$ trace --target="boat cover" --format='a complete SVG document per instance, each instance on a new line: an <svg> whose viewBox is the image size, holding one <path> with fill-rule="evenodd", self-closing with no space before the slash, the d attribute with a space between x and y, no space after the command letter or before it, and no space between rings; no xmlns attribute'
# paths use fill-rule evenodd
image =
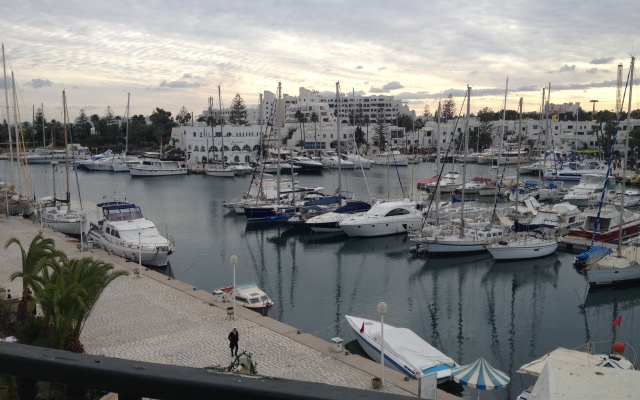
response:
<svg viewBox="0 0 640 400"><path fill-rule="evenodd" d="M398 328L385 324L384 335L385 348L389 348L408 361L414 366L421 371L428 369L441 364L446 364L452 367L456 365L453 360L429 344L408 328ZM372 328L377 330L371 333L376 342L380 340L380 329Z"/></svg>
<svg viewBox="0 0 640 400"><path fill-rule="evenodd" d="M578 254L575 258L575 262L585 265L589 265L594 262L603 258L607 255L612 253L613 250L605 246L593 246L588 250L582 253Z"/></svg>
<svg viewBox="0 0 640 400"><path fill-rule="evenodd" d="M548 360L554 360L569 364L581 366L596 366L602 362L602 359L583 351L570 350L561 347L535 360L520 367L516 372L538 376L540 375Z"/></svg>
<svg viewBox="0 0 640 400"><path fill-rule="evenodd" d="M372 207L369 203L361 201L351 201L343 206L339 207L332 212L337 213L349 213L360 212L369 210Z"/></svg>

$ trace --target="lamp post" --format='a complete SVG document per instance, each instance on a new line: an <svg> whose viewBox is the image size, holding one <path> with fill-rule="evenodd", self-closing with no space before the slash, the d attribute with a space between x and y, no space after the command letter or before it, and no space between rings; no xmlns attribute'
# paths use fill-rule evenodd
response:
<svg viewBox="0 0 640 400"><path fill-rule="evenodd" d="M236 265L238 261L238 259L236 255L232 255L230 258L230 262L233 266L233 286L232 290L233 306L233 318L235 321L236 317L236 297L235 293L236 289L236 275L235 273L236 269Z"/></svg>
<svg viewBox="0 0 640 400"><path fill-rule="evenodd" d="M139 263L139 277L142 277L143 272L142 268L141 259L141 231L140 229L138 233L139 237L139 255L138 259Z"/></svg>
<svg viewBox="0 0 640 400"><path fill-rule="evenodd" d="M381 374L382 386L384 386L384 330L384 324L383 320L384 314L388 313L388 305L384 302L380 302L377 306L377 311L381 317Z"/></svg>

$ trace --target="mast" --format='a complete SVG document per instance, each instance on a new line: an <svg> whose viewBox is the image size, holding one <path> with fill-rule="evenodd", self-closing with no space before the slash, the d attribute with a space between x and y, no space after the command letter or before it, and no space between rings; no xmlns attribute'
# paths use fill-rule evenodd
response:
<svg viewBox="0 0 640 400"><path fill-rule="evenodd" d="M276 178L277 201L279 204L280 198L280 191L281 193L280 182L281 175L280 166L280 158L281 136L281 126L283 119L280 115L284 116L284 113L282 109L281 88L281 82L278 82L278 97L276 109L276 116L277 138L276 142L277 146L277 156L276 165L277 173ZM293 176L292 178L292 187L293 185Z"/></svg>
<svg viewBox="0 0 640 400"><path fill-rule="evenodd" d="M221 127L221 149L222 165L222 169L226 168L225 167L224 145L224 131L223 133L224 119L222 114L221 95L221 91L220 86L218 86L219 104L220 115Z"/></svg>
<svg viewBox="0 0 640 400"><path fill-rule="evenodd" d="M5 52L4 48L4 44L2 44L3 67L4 81L5 94L6 110L7 121L8 127L8 134L10 155L11 165L11 176L12 182L15 178L14 164L13 155L13 149L11 131L11 122L9 106L8 97L8 89L6 71Z"/></svg>
<svg viewBox="0 0 640 400"><path fill-rule="evenodd" d="M43 148L47 147L46 146L46 136L45 127L44 110L43 103L41 103L42 118L43 142Z"/></svg>
<svg viewBox="0 0 640 400"><path fill-rule="evenodd" d="M518 153L517 162L516 185L516 195L515 214L515 218L519 217L518 216L519 189L520 173L519 175L520 167L520 160L521 142L522 134L521 136L522 120L522 114L523 98L521 97L519 101L519 112L518 135L518 147L517 149Z"/></svg>
<svg viewBox="0 0 640 400"><path fill-rule="evenodd" d="M340 128L341 126L339 112L339 82L336 82L336 108L337 136L338 142L337 147L338 169L338 184L337 193L340 197L341 193L341 163L340 152L341 146L340 148L341 137Z"/></svg>
<svg viewBox="0 0 640 400"><path fill-rule="evenodd" d="M212 146L215 146L215 133L214 128L213 107L213 97L210 96L208 100L208 105L210 120L211 120ZM209 161L208 158L209 152L209 148L207 148L207 162Z"/></svg>
<svg viewBox="0 0 640 400"><path fill-rule="evenodd" d="M624 220L624 211L625 189L628 155L629 137L632 129L631 124L632 91L633 87L634 69L634 65L635 57L633 55L631 59L630 69L628 110L627 117L627 131L625 137L625 155L623 169L620 212L620 217L617 250L618 257L621 257L622 229Z"/></svg>
<svg viewBox="0 0 640 400"><path fill-rule="evenodd" d="M467 104L466 125L466 129L464 137L464 142L463 146L466 150L463 156L462 188L461 193L461 198L462 202L461 207L461 229L460 234L462 238L464 235L464 208L465 196L466 174L466 157L468 154L469 127L470 105L470 99L471 87L467 84Z"/></svg>
<svg viewBox="0 0 640 400"><path fill-rule="evenodd" d="M440 144L441 140L440 135L440 129L441 107L441 102L439 102L437 111L436 120L436 166L437 180L441 180L440 167ZM436 222L439 223L439 214L440 192L440 182L436 181L436 199L435 197L436 205Z"/></svg>
<svg viewBox="0 0 640 400"><path fill-rule="evenodd" d="M130 107L129 109L130 103L130 93L128 93L127 108L126 119L127 117L126 124L126 132L125 151L125 155L128 154L128 142L129 136L128 138L129 132L129 117Z"/></svg>
<svg viewBox="0 0 640 400"><path fill-rule="evenodd" d="M67 209L67 213L71 211L70 195L69 188L69 170L67 136L67 111L66 94L63 89L63 118L64 134L65 156L65 162L66 184L66 195Z"/></svg>

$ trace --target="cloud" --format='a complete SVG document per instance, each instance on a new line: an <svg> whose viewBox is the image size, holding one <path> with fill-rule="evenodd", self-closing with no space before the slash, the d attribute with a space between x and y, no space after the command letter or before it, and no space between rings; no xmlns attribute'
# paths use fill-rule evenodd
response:
<svg viewBox="0 0 640 400"><path fill-rule="evenodd" d="M189 83L185 81L171 81L173 82L162 81L159 86L159 87L164 88L173 88L171 89L180 88L198 88L202 85L198 83Z"/></svg>
<svg viewBox="0 0 640 400"><path fill-rule="evenodd" d="M386 84L381 88L377 88L371 87L369 91L371 93L386 93L391 91L392 90L401 89L405 87L397 81L393 81Z"/></svg>
<svg viewBox="0 0 640 400"><path fill-rule="evenodd" d="M587 69L585 72L589 74L595 74L599 71L598 68L590 68L592 69Z"/></svg>
<svg viewBox="0 0 640 400"><path fill-rule="evenodd" d="M46 79L45 79L35 78L37 79L33 79L29 82L25 83L26 86L31 86L36 89L42 88L44 87L48 87L52 86L52 82Z"/></svg>
<svg viewBox="0 0 640 400"><path fill-rule="evenodd" d="M607 64L612 62L613 61L613 57L608 57L604 58L596 58L591 61L590 64Z"/></svg>
<svg viewBox="0 0 640 400"><path fill-rule="evenodd" d="M185 73L183 76L184 79L192 78L192 74L190 73Z"/></svg>
<svg viewBox="0 0 640 400"><path fill-rule="evenodd" d="M378 71L386 70L386 67L381 67L377 69L379 70Z"/></svg>
<svg viewBox="0 0 640 400"><path fill-rule="evenodd" d="M356 69L362 69L364 68L360 65L359 65L354 68Z"/></svg>
<svg viewBox="0 0 640 400"><path fill-rule="evenodd" d="M564 66L560 68L559 72L574 72L576 67L575 65L568 66L570 65L565 64Z"/></svg>

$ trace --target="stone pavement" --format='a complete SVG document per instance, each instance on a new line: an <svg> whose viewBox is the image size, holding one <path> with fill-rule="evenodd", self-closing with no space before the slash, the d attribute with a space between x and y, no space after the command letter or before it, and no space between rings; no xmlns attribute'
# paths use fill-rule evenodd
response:
<svg viewBox="0 0 640 400"><path fill-rule="evenodd" d="M236 327L240 333L239 352L245 350L252 353L259 375L303 381L316 382L353 388L372 390L371 378L380 374L380 364L357 355L332 352L332 344L306 333L298 333L297 329L239 306L235 321L228 318L226 310L230 303L217 302L212 294L154 271L143 269L143 277L133 275L117 279L106 289L85 326L81 338L88 354L99 354L103 347L111 357L201 368L218 365L227 366L232 361L227 336L232 328ZM10 289L14 298L21 295L21 281L9 281L9 275L21 268L21 257L17 245L3 248L9 238L17 237L26 249L41 227L18 216L0 219L0 284ZM118 269L134 270L138 265L97 249L79 251L77 241L47 229L43 229L43 236L55 238L56 246L70 257L90 256L110 262ZM418 385L416 380L405 381L403 374L386 368L384 392L417 397ZM438 399L456 398L439 390Z"/></svg>

